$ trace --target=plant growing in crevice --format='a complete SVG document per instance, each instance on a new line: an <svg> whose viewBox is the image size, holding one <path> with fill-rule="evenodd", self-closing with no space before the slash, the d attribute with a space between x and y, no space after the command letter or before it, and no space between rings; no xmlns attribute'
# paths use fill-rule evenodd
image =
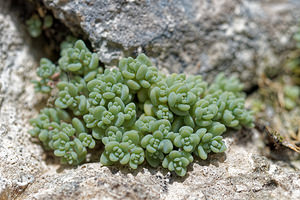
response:
<svg viewBox="0 0 300 200"><path fill-rule="evenodd" d="M245 108L245 95L242 91L242 87L237 78L227 79L222 73L217 77L214 83L209 86L200 76L173 74L166 76L161 74L146 55L141 54L134 58L124 58L120 60L118 68L101 70L97 55L91 52L81 40L75 41L70 38L62 44L61 55L57 66L47 59L42 59L37 72L42 81L36 82L37 92L48 92L53 88L57 88L58 92L53 108L46 108L41 111L40 115L29 121L34 128L30 132L31 136L38 137L46 148L53 151L55 155L61 158L62 163L75 165L84 162L88 149L92 149L97 145L104 144L104 150L99 161L104 165L120 164L127 165L135 169L146 160L153 168L161 165L181 176L186 175L188 165L193 161L195 156L205 160L209 153L220 153L226 151L226 146L221 135L229 128L253 127L253 121L252 112ZM58 73L54 84L49 84L54 74Z"/></svg>

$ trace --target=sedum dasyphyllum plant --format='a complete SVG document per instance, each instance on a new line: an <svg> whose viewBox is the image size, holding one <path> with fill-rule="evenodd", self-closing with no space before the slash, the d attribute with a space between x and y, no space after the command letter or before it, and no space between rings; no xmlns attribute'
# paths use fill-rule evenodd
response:
<svg viewBox="0 0 300 200"><path fill-rule="evenodd" d="M245 96L242 92L242 84L235 78L227 78L221 73L210 86L199 76L187 76L183 74L172 74L167 76L161 73L152 64L146 55L141 54L135 59L130 57L121 59L117 68L103 70L99 65L97 54L91 52L81 40L76 41L69 38L62 46L61 55L57 66L47 59L42 59L36 74L42 79L35 81L37 91L47 93L55 88L58 92L56 99L51 108L44 108L36 118L29 121L34 128L29 133L40 140L46 149L54 151L55 156L60 157L62 163L74 165L84 162L88 149L92 149L97 145L104 145L104 150L99 161L104 165L120 164L129 166L134 169L146 161L153 167L163 166L181 176L185 175L189 164L197 157L203 160L207 159L209 153L220 153L226 151L226 146L221 135L229 128L253 127L253 121L252 112L245 109L244 104Z"/></svg>

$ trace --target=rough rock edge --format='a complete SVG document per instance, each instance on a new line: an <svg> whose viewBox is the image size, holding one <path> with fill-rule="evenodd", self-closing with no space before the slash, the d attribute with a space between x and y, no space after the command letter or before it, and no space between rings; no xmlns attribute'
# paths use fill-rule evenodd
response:
<svg viewBox="0 0 300 200"><path fill-rule="evenodd" d="M229 74L236 73L249 88L256 84L258 75L267 67L271 67L275 70L281 67L289 48L293 48L294 44L290 42L299 18L300 3L295 0L288 1L284 0L271 1L265 0L234 0L230 1L222 0L178 0L172 1L162 0L158 1L112 0L96 1L48 0L43 0L44 4L53 11L54 15L75 33L83 33L88 37L99 56L101 61L109 65L115 65L122 56L133 56L142 51L153 58L154 63L170 72L200 73L212 80L219 71L224 71Z"/></svg>
<svg viewBox="0 0 300 200"><path fill-rule="evenodd" d="M292 169L285 163L274 163L260 155L258 147L259 135L254 129L250 132L233 132L227 135L226 142L230 149L224 154L211 156L208 161L197 161L189 167L188 177L179 178L161 168L155 169L145 165L134 171L130 171L126 168L117 166L113 167L104 167L97 163L88 163L75 168L65 168L52 162L46 164L46 160L42 148L32 140L27 132L29 128L28 119L37 114L37 108L43 100L42 96L37 97L33 90L33 86L29 81L35 78L36 59L33 55L33 50L28 43L29 39L23 31L21 23L7 7L0 7L0 39L1 43L0 54L0 79L1 83L0 98L0 133L1 137L0 144L0 199L89 199L93 197L101 199L174 199L178 198L189 199L300 199L300 172Z"/></svg>

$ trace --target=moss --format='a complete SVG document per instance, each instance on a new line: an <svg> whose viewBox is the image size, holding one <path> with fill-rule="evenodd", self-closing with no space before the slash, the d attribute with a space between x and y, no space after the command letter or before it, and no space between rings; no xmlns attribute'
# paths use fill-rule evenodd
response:
<svg viewBox="0 0 300 200"><path fill-rule="evenodd" d="M33 136L39 138L45 147L52 150L56 156L61 157L61 163L78 164L84 161L88 148L92 149L97 145L104 145L104 150L99 161L104 165L120 164L129 166L134 170L146 160L153 167L163 166L183 177L186 173L187 167L193 160L195 156L205 160L210 153L220 153L226 151L226 146L221 135L229 128L253 127L253 114L244 107L245 97L241 84L237 78L227 78L222 74L217 77L214 83L209 86L199 75L187 77L183 74L173 74L166 76L161 74L146 55L141 54L136 58L125 58L120 61L118 68L107 69L103 72L96 54L91 52L81 40L76 41L72 38L68 38L61 46L61 56L57 66L47 59L41 59L41 65L38 69L38 74L44 82L51 81L50 77L59 72L58 78L53 87L59 89L53 108L44 108L38 117L29 121L34 128L29 132ZM102 142L96 143L96 139Z"/></svg>

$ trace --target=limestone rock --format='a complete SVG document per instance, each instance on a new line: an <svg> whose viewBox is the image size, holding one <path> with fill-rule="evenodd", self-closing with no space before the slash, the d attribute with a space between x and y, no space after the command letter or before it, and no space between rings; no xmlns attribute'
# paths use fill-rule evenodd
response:
<svg viewBox="0 0 300 200"><path fill-rule="evenodd" d="M34 76L36 61L32 55L32 51L28 47L28 39L22 30L22 26L17 19L17 14L13 12L9 1L0 1L0 199L14 199L27 188L27 186L35 181L35 178L46 170L46 166L42 156L43 150L40 145L32 143L27 132L29 125L28 120L38 112L34 108L34 104L38 102L34 95L34 91L30 81Z"/></svg>
<svg viewBox="0 0 300 200"><path fill-rule="evenodd" d="M163 199L167 200L182 199L213 199L217 200L244 199L276 199L281 200L296 199L300 199L300 172L287 166L289 164L278 162L273 162L265 157L260 155L259 150L254 144L258 135L254 132L242 133L231 132L226 139L226 143L229 147L225 154L217 155L219 154L211 155L207 161L201 161L197 160L188 167L188 172L186 177L181 178L163 168L154 169L146 165L141 166L136 170L131 170L126 167L118 166L107 167L103 166L99 163L89 163L73 168L67 168L59 166L49 166L49 171L39 177L20 195L18 199L89 199ZM248 135L245 134L253 134L253 137Z"/></svg>
<svg viewBox="0 0 300 200"><path fill-rule="evenodd" d="M41 146L32 139L27 132L30 128L27 120L38 114L38 109L46 104L44 97L35 94L30 80L36 79L35 71L38 60L36 54L41 50L37 47L33 47L25 31L23 23L12 9L12 1L6 1L0 0L0 200L15 199L104 199L209 199L300 199L300 170L292 163L273 161L261 155L259 144L262 143L259 133L254 129L246 131L226 133L226 143L229 148L224 154L211 155L207 161L197 160L189 166L187 176L180 178L162 168L155 169L145 164L141 166L136 170L130 170L126 167L119 166L105 167L98 162L84 164L77 167L66 167L59 164L45 154ZM176 60L178 55L172 54ZM81 26L76 27L81 31ZM132 1L126 3L131 5Z"/></svg>
<svg viewBox="0 0 300 200"><path fill-rule="evenodd" d="M283 0L274 1L262 0L176 0L172 1L164 0L155 1L135 0L87 0L83 1L63 0L43 0L44 4L53 11L54 15L75 33L82 33L87 36L103 63L113 65L123 56L134 56L141 51L152 57L154 62L160 67L167 69L171 72L199 73L211 79L220 71L224 71L229 74L236 73L246 84L247 88L255 85L258 76L266 67L270 67L274 70L280 68L285 57L287 49L293 47L291 36L295 31L299 15L300 3L296 0L287 1Z"/></svg>

